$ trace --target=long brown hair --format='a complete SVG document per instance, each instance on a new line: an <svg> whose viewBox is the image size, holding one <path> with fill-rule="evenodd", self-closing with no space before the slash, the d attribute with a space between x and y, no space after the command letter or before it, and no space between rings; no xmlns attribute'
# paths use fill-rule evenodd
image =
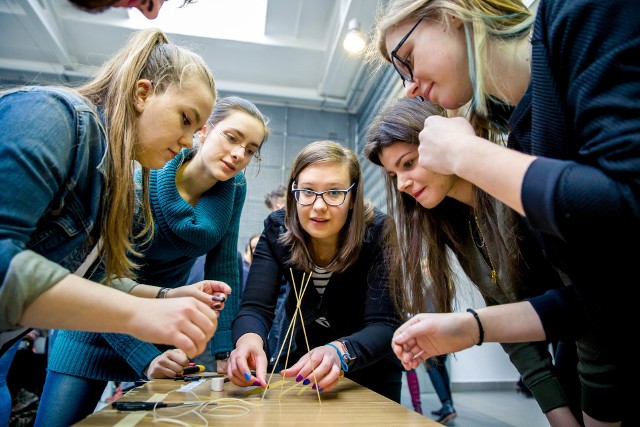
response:
<svg viewBox="0 0 640 427"><path fill-rule="evenodd" d="M366 225L373 220L373 206L363 198L363 187L361 166L356 154L351 150L334 141L323 140L314 142L303 148L296 157L293 163L287 187L289 191L301 172L310 165L327 164L347 165L350 181L355 184L351 191L351 200L353 205L348 215L347 221L341 230L338 242L338 251L334 258L325 269L334 272L343 272L356 261L361 251ZM279 237L283 243L292 246L290 261L296 268L306 271L311 271L315 263L309 251L309 237L302 227L297 212L295 198L288 193L286 199L285 225L288 230Z"/></svg>
<svg viewBox="0 0 640 427"><path fill-rule="evenodd" d="M139 255L133 244L133 224L135 207L134 174L135 146L137 142L137 112L134 104L136 83L140 79L152 80L154 93L162 95L172 84L180 85L185 79L196 78L206 83L215 99L217 94L213 77L207 65L199 55L170 43L165 34L156 28L134 33L125 47L101 67L96 77L86 84L77 88L78 92L101 109L105 119L108 138L108 144L106 189L103 195L103 209L101 225L102 250L100 255L104 257L107 283L115 277L134 277L133 271L137 266L127 255ZM153 222L148 197L149 169L142 168L142 216L140 220L144 227L140 235L152 236Z"/></svg>
<svg viewBox="0 0 640 427"><path fill-rule="evenodd" d="M456 293L453 270L449 257L449 248L457 256L464 256L463 241L460 236L469 236L469 221L475 221L473 215L477 216L491 259L496 260L496 268L506 280L514 281L518 276L517 261L519 257L515 231L517 220L515 213L498 202L485 192L474 186L475 210L447 196L439 205L431 209L424 208L411 196L398 190L396 178L383 172L387 190L387 211L389 215L385 229L386 253L389 261L391 294L395 299L396 307L403 313L422 313L429 305L439 312L450 312ZM427 117L434 115L446 115L445 110L435 105L412 98L399 98L386 105L370 124L363 154L374 164L381 165L379 157L383 149L401 142L419 145L419 134Z"/></svg>

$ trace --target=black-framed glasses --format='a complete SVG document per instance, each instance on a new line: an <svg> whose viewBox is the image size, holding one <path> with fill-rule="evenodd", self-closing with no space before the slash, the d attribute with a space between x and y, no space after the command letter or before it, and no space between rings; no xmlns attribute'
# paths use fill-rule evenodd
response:
<svg viewBox="0 0 640 427"><path fill-rule="evenodd" d="M251 158L252 157L259 161L261 160L261 156L259 151L259 147L257 148L252 147L248 144L242 145L236 136L218 130L216 126L210 125L229 142L233 145L242 147L246 155Z"/></svg>
<svg viewBox="0 0 640 427"><path fill-rule="evenodd" d="M412 66L399 57L397 53L399 50L424 18L420 18L401 40L391 52L391 58L393 66L400 76L404 87L407 82L413 82L413 73Z"/></svg>
<svg viewBox="0 0 640 427"><path fill-rule="evenodd" d="M291 191L297 203L303 206L313 205L319 196L328 206L339 206L343 204L349 191L355 186L355 181L347 190L342 190L334 189L321 192L317 192L309 189L294 189L295 181L292 185Z"/></svg>

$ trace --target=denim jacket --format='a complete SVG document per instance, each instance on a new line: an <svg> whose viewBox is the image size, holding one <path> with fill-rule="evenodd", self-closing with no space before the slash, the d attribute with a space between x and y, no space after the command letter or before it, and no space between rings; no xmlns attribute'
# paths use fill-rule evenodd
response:
<svg viewBox="0 0 640 427"><path fill-rule="evenodd" d="M34 300L79 267L99 238L102 193L105 181L107 138L101 118L96 109L77 93L61 88L23 87L0 93L0 176L3 180L0 193L0 331L16 329L24 311Z"/></svg>

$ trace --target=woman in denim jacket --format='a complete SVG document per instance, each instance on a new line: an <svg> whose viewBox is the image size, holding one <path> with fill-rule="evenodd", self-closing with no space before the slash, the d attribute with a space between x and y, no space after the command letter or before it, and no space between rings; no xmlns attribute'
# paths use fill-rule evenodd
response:
<svg viewBox="0 0 640 427"><path fill-rule="evenodd" d="M0 335L3 351L31 327L128 333L142 340L174 345L193 357L202 351L215 330L217 315L213 309L212 292L230 292L227 285L217 282L203 282L171 295L196 297L170 300L154 300L159 288L135 283L133 271L135 266L126 254L132 253L134 198L133 173L135 160L143 167L143 194L147 194L150 168L159 168L178 154L181 148L190 146L194 134L204 126L217 95L211 73L200 56L169 43L164 34L156 29L136 33L126 46L101 68L96 78L77 89L42 87L22 87L0 94L0 174L7 184L0 189ZM106 286L81 278L93 258L106 260ZM149 202L145 200L142 207L148 225L144 231L152 230Z"/></svg>
<svg viewBox="0 0 640 427"><path fill-rule="evenodd" d="M153 240L139 248L141 256L134 259L141 266L137 271L141 281L167 287L167 296L171 296L188 282L189 272L200 255L206 258L201 277L225 281L233 291L226 300L211 347L214 352L231 351L231 323L237 312L241 293L237 253L240 218L246 195L246 181L244 171L254 157L259 161L261 148L268 135L267 121L254 104L240 97L228 97L218 100L204 130L198 135L199 143L191 150L184 150L161 169L151 172L149 193L155 228ZM101 333L63 330L59 332L49 358L47 376L35 425L58 426L72 425L93 412L106 386L108 381L135 381L144 378L171 378L179 376L190 361L181 350L146 343L125 334ZM226 371L226 362L218 361L218 369ZM65 405L70 400L74 405Z"/></svg>

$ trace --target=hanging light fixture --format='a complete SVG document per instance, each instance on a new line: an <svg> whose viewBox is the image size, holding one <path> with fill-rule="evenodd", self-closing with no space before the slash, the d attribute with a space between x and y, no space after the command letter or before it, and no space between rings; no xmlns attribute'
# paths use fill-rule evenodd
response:
<svg viewBox="0 0 640 427"><path fill-rule="evenodd" d="M366 45L366 41L365 37L360 28L360 23L355 17L349 21L348 27L348 31L345 37L343 42L343 46L348 52L355 53L359 53L363 51Z"/></svg>

